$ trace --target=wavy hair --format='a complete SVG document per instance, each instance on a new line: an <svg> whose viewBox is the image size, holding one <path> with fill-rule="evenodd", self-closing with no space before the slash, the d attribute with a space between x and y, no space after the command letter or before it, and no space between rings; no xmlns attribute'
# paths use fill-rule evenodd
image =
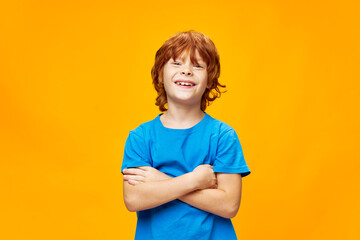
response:
<svg viewBox="0 0 360 240"><path fill-rule="evenodd" d="M218 79L220 75L220 66L219 55L215 46L211 39L202 33L191 30L189 31L181 32L174 35L167 40L165 42L156 53L155 62L151 70L151 75L153 80L153 84L158 94L155 105L159 106L161 112L167 111L166 105L167 103L167 98L163 83L163 73L164 65L168 62L170 58L175 59L183 53L186 52L190 53L190 59L193 64L197 64L195 53L197 49L202 59L206 62L208 75L208 86L205 90L201 100L201 110L205 111L206 107L210 105L212 101L221 96L221 93L226 93L220 91L219 87L225 88L227 85L221 85Z"/></svg>

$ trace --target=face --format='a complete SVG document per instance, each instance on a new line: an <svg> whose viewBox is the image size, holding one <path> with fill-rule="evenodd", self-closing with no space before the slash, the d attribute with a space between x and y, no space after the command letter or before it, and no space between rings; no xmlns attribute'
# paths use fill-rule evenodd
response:
<svg viewBox="0 0 360 240"><path fill-rule="evenodd" d="M172 102L185 104L192 105L201 104L201 98L207 86L208 75L207 70L207 66L196 50L196 58L199 64L192 64L190 60L190 54L184 53L177 59L171 59L164 65L163 74L163 81L168 103Z"/></svg>

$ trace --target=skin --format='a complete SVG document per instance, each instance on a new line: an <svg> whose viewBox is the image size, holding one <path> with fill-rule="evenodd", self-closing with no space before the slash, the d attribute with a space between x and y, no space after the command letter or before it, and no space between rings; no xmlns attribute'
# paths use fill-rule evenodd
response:
<svg viewBox="0 0 360 240"><path fill-rule="evenodd" d="M200 106L201 102L201 98L204 92L207 87L208 81L207 65L202 59L196 50L196 57L198 61L198 64L192 64L190 60L190 54L184 53L177 59L170 59L164 66L163 75L163 79L160 80L164 85L167 97L168 109L160 118L160 119L165 127L174 128L188 128L194 125L202 119L205 114L201 110ZM196 84L192 89L185 89L178 86L173 82L179 79L190 80Z"/></svg>
<svg viewBox="0 0 360 240"><path fill-rule="evenodd" d="M176 198L190 205L203 210L220 216L226 218L232 218L236 216L241 202L241 195L242 179L240 174L217 173L214 184L202 185L203 189L198 189L178 197ZM149 183L156 183L154 184L163 183L172 179L174 179L152 167L145 166L136 168L126 169L123 171L124 175L124 186L144 186ZM202 173L211 175L214 174L210 165L201 165L196 168L204 167L212 170L207 172ZM138 200L143 202L139 204L144 206L149 199L139 198ZM198 181L195 176L191 181L195 182ZM180 182L179 185L185 185L187 182ZM164 191L173 189L164 187ZM148 194L155 194L151 190ZM167 202L165 199L162 204ZM137 210L145 210L141 208ZM159 205L154 204L154 207ZM173 201L175 198L171 198Z"/></svg>
<svg viewBox="0 0 360 240"><path fill-rule="evenodd" d="M190 205L200 209L220 216L226 218L232 218L236 216L240 205L241 199L242 179L240 174L214 173L212 166L204 164L195 168L192 172L173 178L161 172L154 168L148 166L126 169L124 169L124 198L126 207L130 211L138 211L153 208L173 200L178 199ZM160 119L165 127L179 129L189 128L201 121L205 114L200 107L202 95L207 87L208 74L206 68L206 64L196 52L199 65L191 64L190 57L187 53L182 54L179 59L170 59L164 66L162 81L167 94L168 108L167 112L161 115ZM189 89L180 88L173 82L180 79L191 80L196 84L193 88Z"/></svg>

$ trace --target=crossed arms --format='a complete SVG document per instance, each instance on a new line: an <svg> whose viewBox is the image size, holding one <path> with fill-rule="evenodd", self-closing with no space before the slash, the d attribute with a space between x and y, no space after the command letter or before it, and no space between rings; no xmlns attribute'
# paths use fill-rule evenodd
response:
<svg viewBox="0 0 360 240"><path fill-rule="evenodd" d="M236 216L240 205L241 199L242 178L240 174L214 173L211 165L204 164L197 167L191 172L173 178L161 172L154 168L148 166L124 169L124 198L125 204L128 210L133 212L153 208L173 200L178 199L192 206L200 209L220 216L226 218L232 218Z"/></svg>

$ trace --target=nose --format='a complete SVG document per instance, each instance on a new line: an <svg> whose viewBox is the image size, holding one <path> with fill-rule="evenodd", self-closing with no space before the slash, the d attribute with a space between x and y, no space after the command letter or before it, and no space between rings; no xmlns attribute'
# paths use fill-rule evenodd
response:
<svg viewBox="0 0 360 240"><path fill-rule="evenodd" d="M188 66L184 64L185 65L182 70L181 73L181 74L191 76L192 75L192 71L191 70L189 66L188 68Z"/></svg>

